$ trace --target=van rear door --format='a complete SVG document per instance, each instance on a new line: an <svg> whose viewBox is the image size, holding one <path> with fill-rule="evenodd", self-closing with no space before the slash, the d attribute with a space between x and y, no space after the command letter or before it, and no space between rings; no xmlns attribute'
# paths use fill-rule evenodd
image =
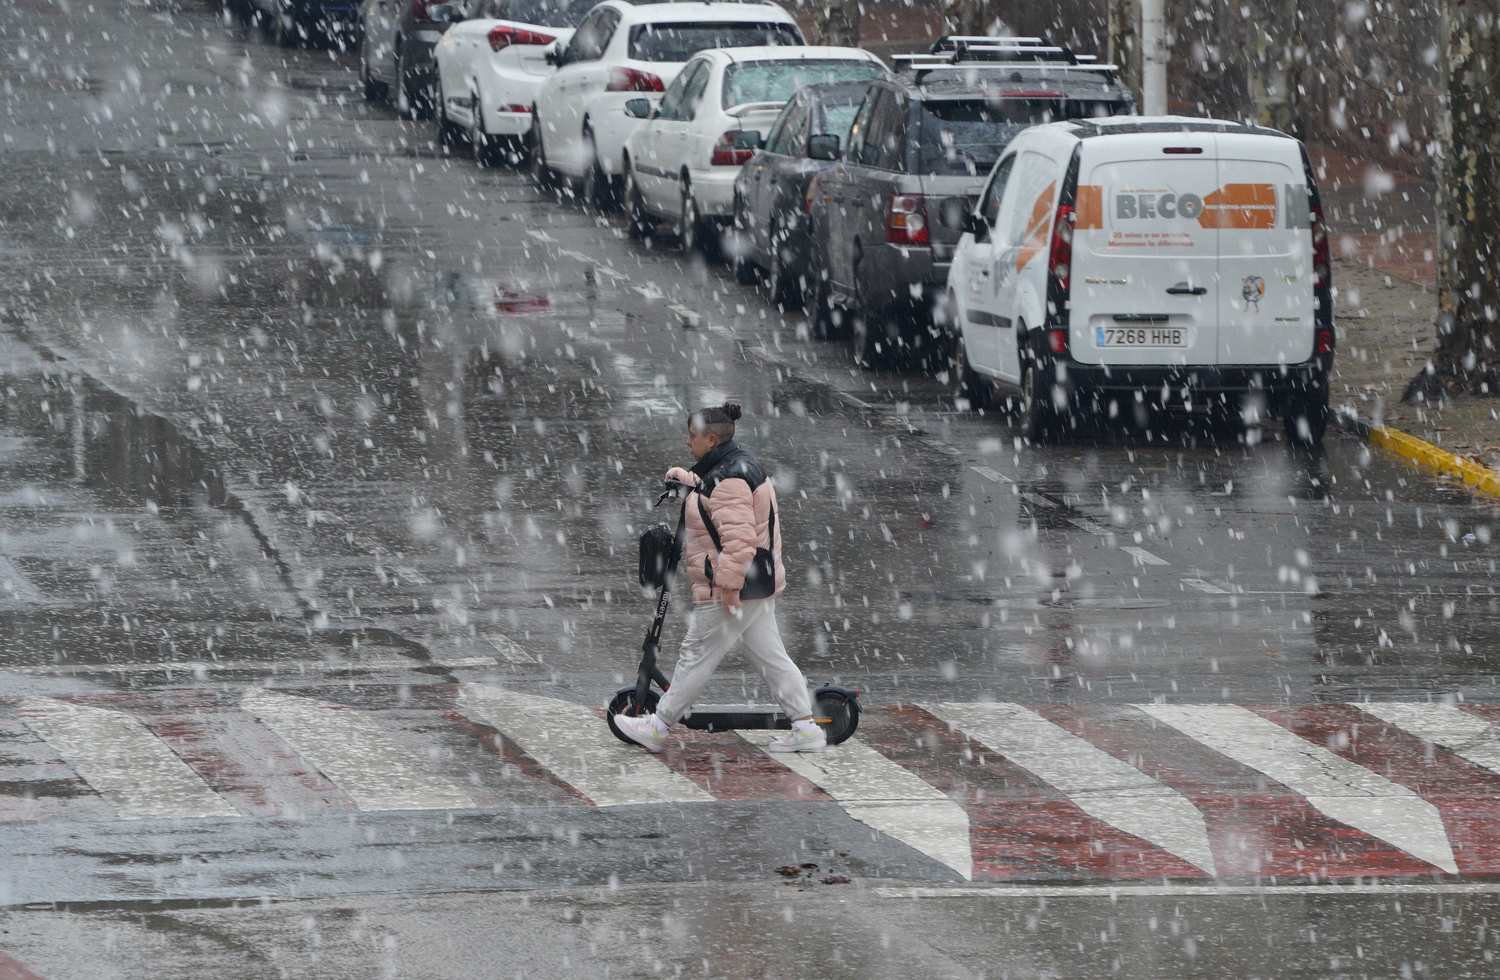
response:
<svg viewBox="0 0 1500 980"><path fill-rule="evenodd" d="M1073 357L1083 363L1129 365L1208 365L1218 361L1218 273L1219 228L1203 221L1205 202L1219 185L1213 133L1121 133L1082 140L1070 293L1070 346Z"/></svg>
<svg viewBox="0 0 1500 980"><path fill-rule="evenodd" d="M1218 190L1206 203L1206 214L1213 216L1219 232L1219 363L1227 365L1268 365L1303 362L1313 355L1315 302L1307 185L1299 147L1294 139L1266 135L1227 133L1218 135Z"/></svg>

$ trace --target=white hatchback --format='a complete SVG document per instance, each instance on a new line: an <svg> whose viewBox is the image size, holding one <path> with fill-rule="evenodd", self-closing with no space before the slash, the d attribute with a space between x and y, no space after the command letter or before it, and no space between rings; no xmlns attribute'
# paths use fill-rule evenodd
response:
<svg viewBox="0 0 1500 980"><path fill-rule="evenodd" d="M805 42L791 14L768 0L732 0L728 2L646 2L634 4L625 0L604 0L586 16L567 45L554 45L548 56L559 69L544 82L536 98L533 148L538 176L546 179L552 171L585 180L585 196L599 204L610 202L623 167L623 145L640 120L623 113L626 101L641 97L654 104L693 55L703 49L760 45L800 46Z"/></svg>
<svg viewBox="0 0 1500 980"><path fill-rule="evenodd" d="M742 166L751 158L788 100L803 86L825 82L860 81L885 76L885 66L877 57L860 49L841 46L723 48L701 51L684 67L653 111L644 99L628 101L624 114L645 119L626 141L624 202L636 232L660 218L677 225L685 251L691 251L732 215L735 181Z"/></svg>
<svg viewBox="0 0 1500 980"><path fill-rule="evenodd" d="M955 347L953 373L962 396L983 402L993 381L1020 388L1022 430L1029 438L1056 432L1084 417L1142 416L1150 406L1167 404L1257 415L1262 408L1278 412L1293 443L1321 442L1328 414L1328 382L1334 351L1328 240L1316 184L1302 143L1279 132L1227 122L1173 117L1124 117L1036 126L1017 135L995 166L974 212L969 215L948 276L946 299Z"/></svg>
<svg viewBox="0 0 1500 980"><path fill-rule="evenodd" d="M508 146L516 147L532 128L532 108L542 81L556 69L544 58L549 44L567 44L578 24L598 0L476 0L468 17L450 27L435 48L438 98L435 112L440 138L447 144L458 132L465 132L480 163L494 162Z"/></svg>

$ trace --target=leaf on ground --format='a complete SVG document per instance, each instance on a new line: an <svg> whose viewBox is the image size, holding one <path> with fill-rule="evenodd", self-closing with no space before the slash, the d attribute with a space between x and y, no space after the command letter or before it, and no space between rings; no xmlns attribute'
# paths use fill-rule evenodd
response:
<svg viewBox="0 0 1500 980"><path fill-rule="evenodd" d="M775 869L776 873L788 877L795 877L801 873L801 868L794 865L788 865L779 867Z"/></svg>
<svg viewBox="0 0 1500 980"><path fill-rule="evenodd" d="M845 884L850 883L850 879L846 877L834 875L827 875L820 880L826 885Z"/></svg>

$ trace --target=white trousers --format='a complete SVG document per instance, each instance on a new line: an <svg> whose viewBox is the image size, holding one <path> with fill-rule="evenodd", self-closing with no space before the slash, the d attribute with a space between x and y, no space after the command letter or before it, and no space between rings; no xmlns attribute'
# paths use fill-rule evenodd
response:
<svg viewBox="0 0 1500 980"><path fill-rule="evenodd" d="M657 717L669 724L677 723L702 693L721 660L738 642L743 641L745 655L765 681L772 695L790 719L807 717L813 712L805 676L788 655L780 637L775 617L775 597L745 601L738 616L728 613L718 603L694 605L669 688L656 708Z"/></svg>

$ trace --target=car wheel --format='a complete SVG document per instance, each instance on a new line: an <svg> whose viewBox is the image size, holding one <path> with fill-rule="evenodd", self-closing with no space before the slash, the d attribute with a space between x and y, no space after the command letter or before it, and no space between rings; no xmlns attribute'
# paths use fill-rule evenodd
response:
<svg viewBox="0 0 1500 980"><path fill-rule="evenodd" d="M1282 420L1288 440L1294 445L1304 447L1314 447L1322 444L1325 433L1329 414L1328 386L1321 382L1284 399L1281 409Z"/></svg>
<svg viewBox="0 0 1500 980"><path fill-rule="evenodd" d="M833 339L836 332L828 302L828 291L825 276L821 268L810 261L804 274L802 300L803 309L808 321L809 333L816 339Z"/></svg>
<svg viewBox="0 0 1500 980"><path fill-rule="evenodd" d="M534 112L530 138L531 152L531 169L533 180L543 190L554 190L557 185L557 175L548 165L541 125L538 117Z"/></svg>
<svg viewBox="0 0 1500 980"><path fill-rule="evenodd" d="M748 223L745 219L742 199L736 193L732 211L732 225L734 236L732 247L731 263L736 281L741 285L752 286L758 281L758 269L749 256L749 242Z"/></svg>
<svg viewBox="0 0 1500 980"><path fill-rule="evenodd" d="M462 138L462 130L447 117L446 110L446 96L439 82L437 104L433 115L435 124L436 138L439 148L449 148L458 144Z"/></svg>
<svg viewBox="0 0 1500 980"><path fill-rule="evenodd" d="M468 138L476 164L482 167L496 166L500 162L499 141L485 132L482 103L477 95L473 97L471 111L472 121L468 131Z"/></svg>
<svg viewBox="0 0 1500 980"><path fill-rule="evenodd" d="M270 29L272 41L279 47L286 48L295 46L298 41L298 28L292 9L282 2L277 7L277 12L270 17Z"/></svg>
<svg viewBox="0 0 1500 980"><path fill-rule="evenodd" d="M627 216L628 233L631 239L638 240L649 237L654 230L653 223L647 213L637 184L633 166L627 155L624 159L624 172L623 203Z"/></svg>
<svg viewBox="0 0 1500 980"><path fill-rule="evenodd" d="M592 162L585 173L582 194L584 204L603 212L611 210L615 207L613 181L603 168L596 141L591 131L586 129L583 134L592 151Z"/></svg>
<svg viewBox="0 0 1500 980"><path fill-rule="evenodd" d="M681 190L681 202L678 226L679 242L682 253L689 256L698 252L703 245L700 213L689 184L684 180Z"/></svg>
<svg viewBox="0 0 1500 980"><path fill-rule="evenodd" d="M361 53L359 71L359 77L363 90L364 98L368 101L382 101L387 95L387 87L369 73L368 51L369 39L365 38L361 43Z"/></svg>
<svg viewBox="0 0 1500 980"><path fill-rule="evenodd" d="M771 302L783 310L793 309L802 303L802 292L798 287L795 277L786 265L786 256L788 237L779 226L773 226L769 240L771 245L770 261L771 265L768 275Z"/></svg>
<svg viewBox="0 0 1500 980"><path fill-rule="evenodd" d="M1020 398L1017 425L1023 438L1032 442L1049 442L1056 434L1058 415L1053 395L1054 379L1050 377L1049 366L1037 352L1023 349L1021 359Z"/></svg>
<svg viewBox="0 0 1500 980"><path fill-rule="evenodd" d="M949 370L950 384L954 394L955 404L961 411L965 402L970 410L976 411L990 408L993 403L993 388L989 381L975 372L970 363L961 331L955 337L951 346L951 362Z"/></svg>
<svg viewBox="0 0 1500 980"><path fill-rule="evenodd" d="M404 41L398 38L395 45L397 52L395 74L398 100L397 107L400 112L415 120L426 118L432 110L432 93L415 84L408 65Z"/></svg>

